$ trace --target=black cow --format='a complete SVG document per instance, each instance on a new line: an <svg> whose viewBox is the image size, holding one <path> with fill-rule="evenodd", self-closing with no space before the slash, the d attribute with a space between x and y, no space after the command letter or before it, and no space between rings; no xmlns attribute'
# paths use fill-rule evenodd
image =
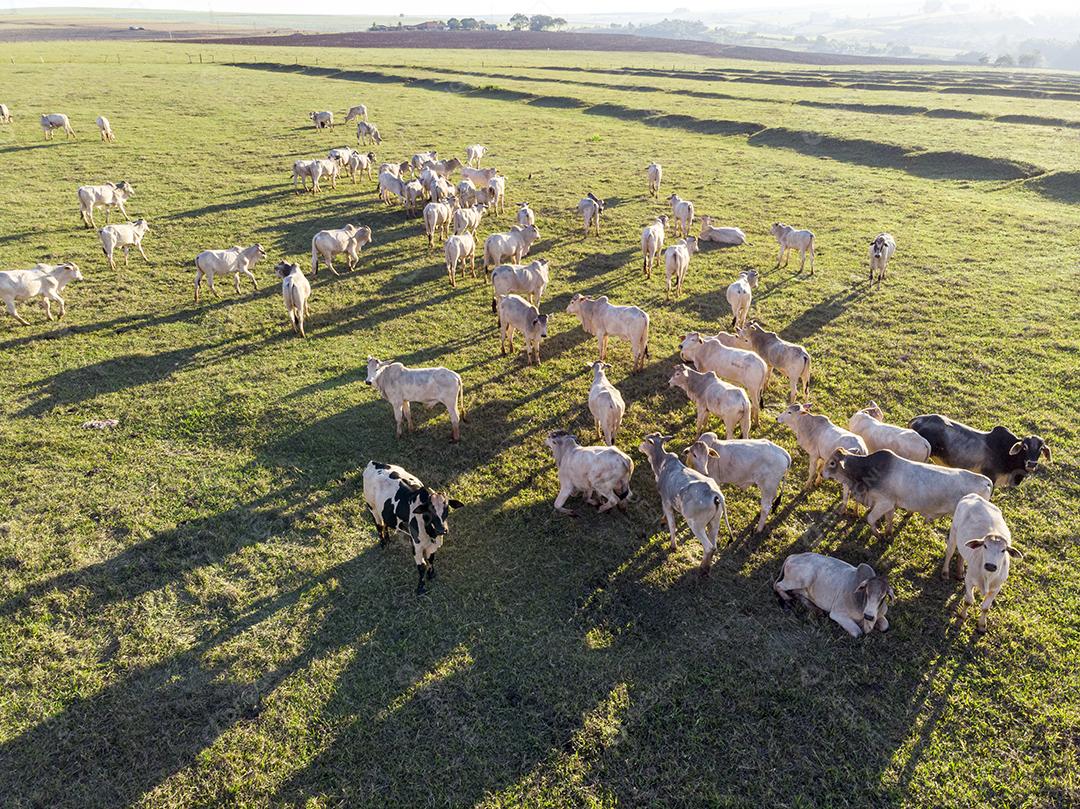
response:
<svg viewBox="0 0 1080 809"><path fill-rule="evenodd" d="M971 470L989 477L997 487L1017 486L1028 475L1037 470L1041 454L1048 460L1052 460L1051 449L1040 436L1033 435L1020 439L1005 427L998 426L986 433L937 414L916 416L908 425L931 444L931 457L949 466Z"/></svg>
<svg viewBox="0 0 1080 809"><path fill-rule="evenodd" d="M434 566L435 556L448 532L447 520L449 509L461 507L463 503L426 487L421 481L400 467L371 461L363 472L364 497L379 532L380 545L384 545L394 531L400 531L409 535L412 541L418 576L417 594L423 594L425 587L425 577L432 580L436 575Z"/></svg>

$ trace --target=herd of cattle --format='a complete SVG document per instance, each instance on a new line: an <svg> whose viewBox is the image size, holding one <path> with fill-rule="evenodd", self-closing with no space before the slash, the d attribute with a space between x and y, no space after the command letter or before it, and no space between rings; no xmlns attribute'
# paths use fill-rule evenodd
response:
<svg viewBox="0 0 1080 809"><path fill-rule="evenodd" d="M845 511L851 500L865 507L870 530L892 532L895 509L918 513L928 520L953 515L942 573L947 578L955 552L966 569L961 616L983 595L977 629L985 632L987 612L1008 576L1011 558L1021 558L1000 510L989 501L995 487L1017 486L1052 450L1037 434L1020 439L1002 425L986 433L939 415L918 416L905 427L889 424L875 402L854 414L844 428L810 409L810 352L749 320L758 273L745 270L726 288L733 332L684 334L668 386L681 389L696 408L698 437L680 457L664 447L674 437L650 432L638 446L653 472L674 551L679 513L704 548L701 575L709 572L723 520L731 537L722 485L758 489L761 507L755 531L764 531L791 466L790 454L770 440L749 438L759 420L773 371L789 380L788 405L776 420L791 430L808 459L807 490L824 478L841 485ZM634 373L644 368L649 356L649 315L638 306L613 304L606 296L573 295L566 309L599 344L587 405L602 444L583 446L567 431L553 431L546 440L558 470L557 512L573 515L565 503L578 494L602 512L627 508L635 462L615 445L627 404L605 373L608 337L629 341ZM450 285L456 285L458 267L475 272L476 235L486 213L497 215L504 207L507 179L494 168L479 168L487 149L478 143L467 147L464 162L425 151L399 163L383 162L376 172L379 199L421 216L429 246L442 239ZM520 202L510 231L490 235L483 244L483 266L492 285L502 353L512 352L515 332L522 333L526 363L538 363L549 317L539 310L550 276L546 259L522 263L541 234L529 204ZM811 552L788 556L774 588L784 605L794 598L823 611L854 636L888 628L887 611L893 587L871 568ZM418 575L417 594L435 574L435 556L447 535L449 511L463 503L429 488L403 468L372 461L363 472L363 493L383 543L397 530L411 537ZM413 427L411 403L445 406L453 442L459 441L465 409L463 377L444 367L415 368L369 356L366 381L393 407L397 435ZM681 295L690 260L704 242L745 245L747 236L738 227L717 227L704 215L698 236L689 235L696 217L693 202L672 194L667 198L672 214L658 216L642 230L641 245L645 278L663 259L669 294ZM124 181L77 189L83 224L96 229L95 210L106 210L106 225L97 232L110 269L115 269L115 251L136 248L146 258L141 239L151 230L145 219L130 221L124 203L135 194L131 183ZM14 303L38 298L51 321L50 301L67 311L60 291L83 274L73 262L0 272L0 296L11 315L27 326ZM214 277L232 277L238 294L242 274L258 289L254 266L267 252L259 244L204 251L194 258L196 303L203 279L215 295ZM376 154L342 147L321 158L294 162L293 185L317 195L324 180L334 188L341 170L371 178ZM314 234L311 247L312 274L344 254L349 271L358 266L361 248L372 241L371 228L349 224ZM299 264L282 260L275 266L291 327L303 337L311 287ZM814 272L815 234L777 222L770 229L780 248L777 268L794 249ZM870 283L881 283L897 244L883 232L869 244ZM577 205L585 236L599 232L606 201L590 192ZM363 104L350 108L345 121L358 120L357 143L381 144L382 137ZM56 113L40 117L47 140L57 128L75 137L67 116ZM656 162L646 167L647 193L659 201L664 169ZM333 129L333 113L311 112L316 129ZM710 414L725 422L725 438L706 430ZM103 140L114 140L107 118L98 118ZM0 123L11 123L11 111L0 103ZM129 221L109 224L113 208ZM664 249L669 226L679 238Z"/></svg>

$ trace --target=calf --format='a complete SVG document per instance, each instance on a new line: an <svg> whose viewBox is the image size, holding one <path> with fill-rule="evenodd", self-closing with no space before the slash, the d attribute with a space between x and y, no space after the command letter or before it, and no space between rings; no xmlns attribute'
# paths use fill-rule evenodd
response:
<svg viewBox="0 0 1080 809"><path fill-rule="evenodd" d="M109 268L115 270L114 252L118 247L123 250L125 267L128 265L128 256L130 247L135 246L149 265L149 260L142 247L141 242L145 234L151 230L149 225L144 219L140 218L133 223L108 225L99 231L99 238L101 242L103 251L107 259Z"/></svg>
<svg viewBox="0 0 1080 809"><path fill-rule="evenodd" d="M509 344L509 352L513 352L513 338L515 330L520 331L524 337L527 362L530 366L535 353L536 364L540 364L540 347L543 339L547 337L548 315L541 315L536 307L518 295L511 294L498 297L497 304L501 349L503 355L507 355L507 344Z"/></svg>
<svg viewBox="0 0 1080 809"><path fill-rule="evenodd" d="M855 413L849 421L848 428L863 438L869 452L873 452L883 449L890 449L902 458L919 462L928 462L931 450L929 442L913 430L885 423L883 413L875 402L871 402L867 407Z"/></svg>
<svg viewBox="0 0 1080 809"><path fill-rule="evenodd" d="M997 426L987 433L937 414L917 416L907 425L928 441L931 447L931 456L948 466L975 471L990 478L996 486L1008 487L1017 486L1029 475L1038 469L1040 456L1045 455L1047 461L1053 460L1050 446L1039 435L1031 435L1021 439L1005 427Z"/></svg>
<svg viewBox="0 0 1080 809"><path fill-rule="evenodd" d="M590 504L598 504L600 513L605 512L617 506L624 511L631 495L630 482L634 468L633 462L627 454L612 446L580 446L573 435L561 430L549 433L545 443L553 453L558 471L559 491L553 507L557 512L571 516L577 516L575 511L565 508L566 501L577 493L582 493Z"/></svg>
<svg viewBox="0 0 1080 809"><path fill-rule="evenodd" d="M668 220L668 216L659 216L650 224L643 229L641 237L641 246L643 257L643 272L646 279L650 278L653 264L658 260L664 244L665 230Z"/></svg>
<svg viewBox="0 0 1080 809"><path fill-rule="evenodd" d="M667 297L670 298L672 287L672 278L676 280L676 294L682 296L684 279L692 256L698 252L698 239L691 236L676 242L665 251L665 268L667 292Z"/></svg>
<svg viewBox="0 0 1080 809"><path fill-rule="evenodd" d="M457 205L456 199L452 196L445 202L430 202L426 204L423 210L424 229L427 236L430 248L434 248L435 239L440 233L444 242L449 236L450 225Z"/></svg>
<svg viewBox="0 0 1080 809"><path fill-rule="evenodd" d="M398 466L370 461L363 473L364 499L379 532L380 546L384 546L395 530L410 535L418 574L416 594L421 595L425 590L425 580L435 579L435 556L448 534L448 510L463 507L462 502L428 488L417 478Z"/></svg>
<svg viewBox="0 0 1080 809"><path fill-rule="evenodd" d="M727 345L717 336L704 336L695 331L683 336L680 345L680 357L685 362L692 362L698 371L713 371L717 376L744 387L750 398L752 423L759 424L764 388L768 378L768 367L765 361L753 352Z"/></svg>
<svg viewBox="0 0 1080 809"><path fill-rule="evenodd" d="M87 185L78 188L77 195L80 206L80 212L84 223L87 227L96 228L96 223L93 216L94 209L104 208L106 212L106 225L109 223L112 208L117 207L125 218L130 222L130 218L127 214L124 204L129 198L134 196L134 188L124 180L116 184L110 183L94 186Z"/></svg>
<svg viewBox="0 0 1080 809"><path fill-rule="evenodd" d="M806 230L798 230L783 223L777 222L772 225L770 231L780 246L776 267L780 267L782 262L786 266L785 256L790 249L799 250L801 258L799 272L803 272L807 254L809 252L811 265L810 274L814 274L815 249L813 232Z"/></svg>
<svg viewBox="0 0 1080 809"><path fill-rule="evenodd" d="M585 332L597 337L600 361L605 361L608 336L620 337L630 341L632 352L632 367L634 372L643 369L648 350L650 318L645 311L636 306L612 305L606 296L592 297L576 293L567 306L566 312L578 317Z"/></svg>
<svg viewBox="0 0 1080 809"><path fill-rule="evenodd" d="M477 230L486 211L486 205L482 204L467 208L458 208L454 210L452 222L454 234L470 233L475 239Z"/></svg>
<svg viewBox="0 0 1080 809"><path fill-rule="evenodd" d="M953 516L945 558L941 570L942 578L947 578L954 553L959 551L960 557L959 567L964 575L964 599L959 613L961 618L966 618L968 610L974 603L974 593L978 590L983 596L977 627L978 632L985 633L988 612L1009 574L1011 558L1022 559L1024 555L1011 545L1011 533L999 508L975 494L964 496L958 503Z"/></svg>
<svg viewBox="0 0 1080 809"><path fill-rule="evenodd" d="M626 410L624 399L616 387L610 383L604 370L612 366L598 360L589 366L593 372L593 379L588 398L588 405L596 427L597 434L602 437L608 445L614 445L617 434Z"/></svg>
<svg viewBox="0 0 1080 809"><path fill-rule="evenodd" d="M759 279L758 272L751 270L740 272L738 278L726 288L726 298L732 311L732 327L739 328L745 326L748 319L752 301L752 290L758 287Z"/></svg>
<svg viewBox="0 0 1080 809"><path fill-rule="evenodd" d="M651 432L639 445L639 449L648 459L655 477L664 516L668 526L671 540L670 551L677 549L675 510L683 515L692 532L703 545L704 555L699 569L702 576L708 575L712 559L716 549L721 517L727 522L724 496L716 482L707 476L683 464L675 454L665 450L663 444L673 437ZM731 530L728 524L728 531L731 538Z"/></svg>
<svg viewBox="0 0 1080 809"><path fill-rule="evenodd" d="M808 475L804 488L809 490L817 483L821 466L832 457L837 450L843 449L851 453L867 454L867 448L861 437L832 423L827 417L810 413L810 405L792 404L777 417L778 422L790 428L795 434L798 444L808 455ZM841 481L843 488L842 508L847 509L851 490L847 482Z"/></svg>
<svg viewBox="0 0 1080 809"><path fill-rule="evenodd" d="M69 282L84 279L76 263L68 262L59 265L39 264L30 269L5 271L0 272L0 301L4 302L7 312L23 325L31 325L16 310L15 303L30 300L39 296L48 320L52 320L50 301L58 303L60 307L59 317L62 318L66 312L66 304L60 293Z"/></svg>
<svg viewBox="0 0 1080 809"><path fill-rule="evenodd" d="M535 215L528 202L518 203L518 209L515 215L516 223L523 227L535 224Z"/></svg>
<svg viewBox="0 0 1080 809"><path fill-rule="evenodd" d="M673 194L667 199L672 208L676 234L678 236L685 237L690 235L690 229L693 225L694 213L694 206L691 200L683 200L677 194Z"/></svg>
<svg viewBox="0 0 1080 809"><path fill-rule="evenodd" d="M549 265L547 259L537 259L527 265L504 264L496 267L491 274L491 281L494 287L494 297L492 303L492 312L496 311L498 296L514 293L521 295L538 307L549 280Z"/></svg>
<svg viewBox="0 0 1080 809"><path fill-rule="evenodd" d="M103 142L115 142L115 136L108 118L104 116L97 116L96 123L99 128L100 138Z"/></svg>
<svg viewBox="0 0 1080 809"><path fill-rule="evenodd" d="M841 560L815 553L802 553L789 556L785 561L780 576L772 587L785 607L791 602L793 594L805 604L822 610L854 638L875 630L886 632L889 628L887 614L889 601L895 601L895 594L886 577L877 575L870 565L863 563L856 568Z"/></svg>
<svg viewBox="0 0 1080 809"><path fill-rule="evenodd" d="M251 279L255 290L258 289L257 280L252 270L257 261L266 257L265 251L259 243L245 248L238 246L222 250L207 250L198 254L194 261L196 269L194 281L194 300L199 303L201 283L205 276L211 292L216 295L214 281L215 275L232 275L234 279L234 287L237 294L241 291L239 277L242 272Z"/></svg>
<svg viewBox="0 0 1080 809"><path fill-rule="evenodd" d="M452 443L460 441L460 420L466 415L463 400L463 384L460 375L444 367L420 368L408 368L399 362L383 361L369 356L366 383L376 388L382 396L392 405L396 424L396 437L401 437L403 416L406 421L409 431L413 430L410 403L417 402L430 406L441 404L447 409L452 429Z"/></svg>
<svg viewBox="0 0 1080 809"><path fill-rule="evenodd" d="M869 278L869 284L875 283L875 271L877 275L876 280L878 284L885 279L888 263L896 249L895 239L888 233L881 233L870 243L869 254L870 269Z"/></svg>
<svg viewBox="0 0 1080 809"><path fill-rule="evenodd" d="M705 432L698 439L686 452L687 463L699 472L708 475L718 484L730 484L742 489L757 486L760 494L760 514L756 529L759 533L764 530L769 514L779 503L782 484L791 464L791 457L786 451L772 442L764 439L730 439L722 441L715 432Z"/></svg>
<svg viewBox="0 0 1080 809"><path fill-rule="evenodd" d="M598 198L593 193L589 192L578 204L577 209L583 220L584 232L584 236L588 236L590 227L594 227L596 235L600 236L600 222L602 213L605 209L605 201Z"/></svg>
<svg viewBox="0 0 1080 809"><path fill-rule="evenodd" d="M377 126L366 121L359 121L357 128L357 140L360 145L366 145L370 142L376 145L380 145L382 141L381 134Z"/></svg>
<svg viewBox="0 0 1080 809"><path fill-rule="evenodd" d="M751 405L746 392L741 388L723 381L713 372L701 373L680 364L675 367L674 372L669 381L669 386L681 388L696 406L697 412L696 431L701 432L706 425L709 413L714 413L722 419L725 425L727 439L732 439L738 427L741 426L743 439L749 438L751 415Z"/></svg>
<svg viewBox="0 0 1080 809"><path fill-rule="evenodd" d="M811 362L809 353L804 347L785 341L773 332L765 331L756 322L739 329L737 335L740 340L744 340L751 350L766 362L770 375L775 368L790 381L789 403L794 403L798 398L801 383L803 399L808 399Z"/></svg>
<svg viewBox="0 0 1080 809"><path fill-rule="evenodd" d="M282 281L282 293L286 312L294 333L298 333L302 337L306 337L305 326L305 318L309 313L309 307L308 303L311 292L310 284L302 272L298 264L281 261L275 267L275 273Z"/></svg>
<svg viewBox="0 0 1080 809"><path fill-rule="evenodd" d="M866 519L873 533L878 536L877 523L882 517L886 518L886 533L891 533L896 507L921 514L928 522L953 513L958 502L967 494L974 494L989 500L992 490L990 478L965 470L949 469L931 464L909 461L888 450L881 450L868 455L854 455L843 449L837 449L824 465L823 477L835 479L854 492L857 499L869 508Z"/></svg>
<svg viewBox="0 0 1080 809"><path fill-rule="evenodd" d="M466 147L466 164L479 169L480 162L486 151L486 146L479 144L474 144Z"/></svg>
<svg viewBox="0 0 1080 809"><path fill-rule="evenodd" d="M345 123L348 123L355 119L365 121L367 120L368 112L366 105L360 104L349 108L347 112L345 120Z"/></svg>
<svg viewBox="0 0 1080 809"><path fill-rule="evenodd" d="M333 264L333 258L338 255L346 254L347 270L353 270L358 262L362 247L372 242L372 233L370 227L347 224L342 228L319 231L312 239L311 254L311 267L313 274L317 275L320 263L325 263L334 275L340 275Z"/></svg>
<svg viewBox="0 0 1080 809"><path fill-rule="evenodd" d="M659 163L653 162L646 167L646 173L648 184L648 191L649 195L658 198L663 174L662 167Z"/></svg>

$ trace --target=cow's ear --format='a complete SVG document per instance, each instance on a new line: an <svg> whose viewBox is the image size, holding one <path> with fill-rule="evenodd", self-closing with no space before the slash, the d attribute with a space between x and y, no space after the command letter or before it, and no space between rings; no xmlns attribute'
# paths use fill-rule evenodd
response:
<svg viewBox="0 0 1080 809"><path fill-rule="evenodd" d="M452 509L456 509L464 506L464 503L456 499L450 498L447 502L448 506Z"/></svg>
<svg viewBox="0 0 1080 809"><path fill-rule="evenodd" d="M1019 454L1023 449L1023 441L1018 441L1010 448L1009 455L1015 455Z"/></svg>
<svg viewBox="0 0 1080 809"><path fill-rule="evenodd" d="M853 591L857 593L861 592L865 592L869 579L865 579L859 583Z"/></svg>
<svg viewBox="0 0 1080 809"><path fill-rule="evenodd" d="M708 448L707 452L709 456L709 457L713 457L718 458L720 457L718 453L713 449L712 448Z"/></svg>
<svg viewBox="0 0 1080 809"><path fill-rule="evenodd" d="M1052 461L1052 456L1051 449L1048 444L1044 443L1041 448L1040 451L1041 454L1045 455L1048 461Z"/></svg>
<svg viewBox="0 0 1080 809"><path fill-rule="evenodd" d="M1024 554L1020 550L1011 546L1007 546L1006 552L1012 557L1018 559L1024 559Z"/></svg>
<svg viewBox="0 0 1080 809"><path fill-rule="evenodd" d="M897 597L895 592L891 584L887 589L886 595L890 603L895 603Z"/></svg>
<svg viewBox="0 0 1080 809"><path fill-rule="evenodd" d="M965 546L973 550L979 548L983 547L985 543L983 539L971 539L966 542Z"/></svg>

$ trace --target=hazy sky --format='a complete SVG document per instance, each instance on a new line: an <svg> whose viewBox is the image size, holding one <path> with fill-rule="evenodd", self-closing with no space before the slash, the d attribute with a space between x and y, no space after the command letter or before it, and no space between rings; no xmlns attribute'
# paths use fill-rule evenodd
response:
<svg viewBox="0 0 1080 809"><path fill-rule="evenodd" d="M785 9L799 12L828 10L834 13L856 16L891 16L919 11L923 6L922 0L894 0L887 2L867 0L782 0L715 2L704 0L671 0L671 5L658 4L653 0L592 0L585 7L574 0L457 0L449 5L443 0L402 0L384 4L366 4L362 7L351 7L332 0L0 0L0 9L70 6L160 9L184 9L197 11L299 14L324 13L364 16L374 14L404 14L437 17L472 15L498 19L519 11L526 14L543 13L565 16L586 13L591 15L617 12L654 13L684 17L696 12L722 13L726 10L751 11L756 16L768 8ZM950 2L946 0L944 8L993 9L1026 15L1048 12L1068 12L1071 16L1077 13L1077 0L974 0Z"/></svg>

